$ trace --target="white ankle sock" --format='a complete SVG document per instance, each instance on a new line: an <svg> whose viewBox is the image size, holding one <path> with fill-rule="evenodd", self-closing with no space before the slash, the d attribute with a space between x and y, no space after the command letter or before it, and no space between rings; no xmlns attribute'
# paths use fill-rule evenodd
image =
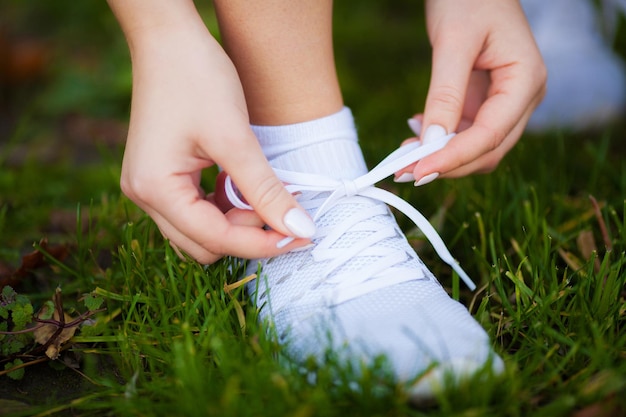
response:
<svg viewBox="0 0 626 417"><path fill-rule="evenodd" d="M325 117L310 121L288 125L272 126L263 126L253 125L252 128L272 166L280 169L324 175L344 179L350 179L355 178L367 172L367 168L360 148L352 114L349 108L345 107L341 111Z"/></svg>

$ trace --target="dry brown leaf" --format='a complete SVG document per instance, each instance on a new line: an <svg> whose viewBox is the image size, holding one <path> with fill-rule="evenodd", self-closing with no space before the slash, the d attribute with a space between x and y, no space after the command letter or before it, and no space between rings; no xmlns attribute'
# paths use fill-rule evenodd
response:
<svg viewBox="0 0 626 417"><path fill-rule="evenodd" d="M21 266L14 272L14 276L19 277L23 277L30 271L48 265L48 263L43 252L38 249L23 256ZM48 246L47 238L43 238L40 242L41 249L57 260L62 261L68 256L69 251L67 246L63 245Z"/></svg>
<svg viewBox="0 0 626 417"><path fill-rule="evenodd" d="M599 203L591 194L589 198L593 206L596 219L598 221L598 225L600 229L605 246L607 250L612 250L612 243L609 237L607 227L601 212L602 208L606 205L606 202Z"/></svg>
<svg viewBox="0 0 626 417"><path fill-rule="evenodd" d="M576 240L578 248L584 260L590 260L594 255L594 253L598 253L597 247L593 233L591 230L582 230L578 235ZM600 260L595 256L594 266L594 270L598 272L600 268Z"/></svg>
<svg viewBox="0 0 626 417"><path fill-rule="evenodd" d="M0 263L0 290L8 285L12 287L18 286L22 280L28 276L29 272L42 267L50 265L44 254L41 250L37 249L23 256L20 267L13 271L6 265ZM69 250L67 246L63 245L55 245L49 246L46 238L42 238L39 244L42 250L57 260L62 261L68 256Z"/></svg>
<svg viewBox="0 0 626 417"><path fill-rule="evenodd" d="M588 230L582 230L578 235L576 240L578 248L584 259L590 259L594 252L597 252L597 246L592 231Z"/></svg>
<svg viewBox="0 0 626 417"><path fill-rule="evenodd" d="M60 327L53 324L49 324L45 323L34 331L33 335L36 342L42 345L46 344L53 338L46 350L46 354L49 358L54 360L58 358L61 349L61 345L73 337L76 330L75 326L65 328L56 336L54 336ZM47 314L47 308L45 305L38 315L39 319ZM70 323L73 318L66 313L64 313L64 323ZM54 320L60 321L59 311L55 310L53 316Z"/></svg>

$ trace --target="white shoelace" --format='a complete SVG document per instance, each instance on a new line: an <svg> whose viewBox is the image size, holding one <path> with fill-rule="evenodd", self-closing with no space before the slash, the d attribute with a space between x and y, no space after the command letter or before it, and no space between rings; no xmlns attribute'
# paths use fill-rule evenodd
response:
<svg viewBox="0 0 626 417"><path fill-rule="evenodd" d="M387 213L387 208L382 205L374 205L345 220L330 230L318 229L314 238L320 240L312 251L314 261L326 261L325 271L320 271L320 284L324 282L335 285L331 303L337 304L381 288L416 279L414 269L396 267L411 257L405 252L375 244L400 232L396 229L394 221L387 227L382 227L378 222L373 224L367 220ZM381 201L397 209L413 221L428 239L441 259L451 267L472 291L477 287L451 255L444 242L429 221L416 209L407 202L388 191L375 187L376 183L405 167L443 148L455 134L451 134L423 145L418 142L403 146L393 152L369 172L353 180L339 180L324 176L275 169L278 178L286 184L286 189L292 193L310 192L316 196L301 203L305 209L314 210L313 220L317 221L321 216L333 207L349 199L367 198ZM328 278L330 274L355 256L369 255L381 257L376 263L360 270L336 274L332 278ZM332 248L333 243L349 230L367 230L373 233L351 248L339 251ZM227 177L225 187L227 197L235 207L242 209L254 209L240 198L231 179ZM389 270L394 267L393 274L380 274ZM290 242L294 238L286 238L284 244Z"/></svg>

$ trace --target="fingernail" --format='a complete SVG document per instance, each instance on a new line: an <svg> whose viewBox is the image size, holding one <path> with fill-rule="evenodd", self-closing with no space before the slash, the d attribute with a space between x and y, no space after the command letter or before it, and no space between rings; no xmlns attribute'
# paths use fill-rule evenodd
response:
<svg viewBox="0 0 626 417"><path fill-rule="evenodd" d="M435 172L424 176L419 180L414 183L415 187L424 185L429 183L435 180L439 175L439 173Z"/></svg>
<svg viewBox="0 0 626 417"><path fill-rule="evenodd" d="M393 181L397 183L406 183L415 181L415 179L412 173L404 173L399 176L395 178L394 179Z"/></svg>
<svg viewBox="0 0 626 417"><path fill-rule="evenodd" d="M418 136L420 136L422 128L422 123L418 120L413 118L409 118L407 122L410 129Z"/></svg>
<svg viewBox="0 0 626 417"><path fill-rule="evenodd" d="M276 244L276 248L279 249L281 249L288 245L290 243L296 239L293 237L286 237L282 239Z"/></svg>
<svg viewBox="0 0 626 417"><path fill-rule="evenodd" d="M276 248L278 249L282 249L295 240L295 238L291 237L287 237L282 239L276 244ZM305 245L291 250L291 252L294 252L306 250L316 245L312 242L309 243Z"/></svg>
<svg viewBox="0 0 626 417"><path fill-rule="evenodd" d="M437 140L447 135L446 129L440 125L434 124L429 126L426 130L424 134L421 138L423 145L434 140Z"/></svg>
<svg viewBox="0 0 626 417"><path fill-rule="evenodd" d="M313 221L303 210L296 208L291 208L286 214L283 219L285 226L296 236L302 238L312 238L316 231L316 227Z"/></svg>

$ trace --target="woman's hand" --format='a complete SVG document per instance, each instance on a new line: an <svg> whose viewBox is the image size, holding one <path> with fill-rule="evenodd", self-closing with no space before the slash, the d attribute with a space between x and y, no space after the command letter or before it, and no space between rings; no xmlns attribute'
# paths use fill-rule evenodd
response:
<svg viewBox="0 0 626 417"><path fill-rule="evenodd" d="M221 47L204 26L191 2L180 3L167 0L109 0L129 41L133 66L133 94L129 132L122 169L121 184L123 192L151 216L162 232L175 247L201 262L210 263L225 255L253 258L273 256L307 243L314 232L314 224L279 181L268 164L250 127L243 92L235 68ZM201 171L218 163L231 177L255 212L235 209L223 213L200 187ZM302 238L278 250L277 243L287 235ZM273 230L263 230L264 224L268 224ZM145 6L148 10L133 8L139 5Z"/></svg>
<svg viewBox="0 0 626 417"><path fill-rule="evenodd" d="M413 126L422 131L418 138L408 139L429 141L451 132L460 132L442 150L397 173L407 182L411 173L417 182L425 183L439 176L456 177L476 172L488 172L494 169L521 136L528 120L545 93L546 70L523 11L518 0L426 0L427 29L433 50L431 79L424 112L415 116Z"/></svg>

